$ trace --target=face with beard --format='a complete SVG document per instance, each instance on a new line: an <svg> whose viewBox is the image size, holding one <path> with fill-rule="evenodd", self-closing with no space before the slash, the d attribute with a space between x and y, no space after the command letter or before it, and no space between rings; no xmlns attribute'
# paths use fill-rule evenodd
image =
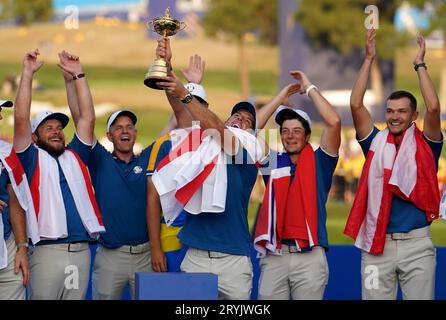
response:
<svg viewBox="0 0 446 320"><path fill-rule="evenodd" d="M65 149L65 139L62 125L60 121L55 119L50 119L43 122L37 129L33 135L33 142L39 147L48 152L49 154L57 157L63 153Z"/></svg>

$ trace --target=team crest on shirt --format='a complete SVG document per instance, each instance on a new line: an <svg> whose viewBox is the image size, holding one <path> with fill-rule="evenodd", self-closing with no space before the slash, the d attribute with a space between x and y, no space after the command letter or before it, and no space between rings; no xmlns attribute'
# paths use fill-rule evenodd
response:
<svg viewBox="0 0 446 320"><path fill-rule="evenodd" d="M143 171L141 167L139 166L135 166L133 170L135 174L139 174Z"/></svg>

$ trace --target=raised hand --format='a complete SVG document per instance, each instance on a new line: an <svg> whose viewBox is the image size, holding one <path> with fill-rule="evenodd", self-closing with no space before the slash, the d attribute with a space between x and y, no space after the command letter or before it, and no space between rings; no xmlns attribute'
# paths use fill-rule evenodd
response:
<svg viewBox="0 0 446 320"><path fill-rule="evenodd" d="M372 60L375 58L376 54L376 39L375 41L376 35L376 30L372 28L367 30L366 41L365 47L366 53L366 59L368 59Z"/></svg>
<svg viewBox="0 0 446 320"><path fill-rule="evenodd" d="M419 47L419 49L415 58L413 62L414 65L419 64L424 62L424 60L426 49L425 44L425 40L423 36L418 36L417 39L417 43Z"/></svg>
<svg viewBox="0 0 446 320"><path fill-rule="evenodd" d="M299 87L297 89L300 94L301 94L305 93L307 89L311 84L311 83L306 75L306 74L299 70L292 70L294 71L290 71L290 75L297 80L297 85L299 85Z"/></svg>
<svg viewBox="0 0 446 320"><path fill-rule="evenodd" d="M170 46L170 41L169 39L162 38L158 40L158 45L156 49L156 56L165 60L170 63L172 58L172 52Z"/></svg>
<svg viewBox="0 0 446 320"><path fill-rule="evenodd" d="M299 92L300 94L301 88L301 84L297 83L293 83L286 86L280 91L279 96L282 99L281 104L287 106L292 106L289 101L289 97L294 94Z"/></svg>
<svg viewBox="0 0 446 320"><path fill-rule="evenodd" d="M63 51L59 53L58 54L60 60L58 64L57 64L64 74L64 78L67 79L68 75L67 74L74 76L84 72L78 56L69 53L65 51Z"/></svg>
<svg viewBox="0 0 446 320"><path fill-rule="evenodd" d="M43 61L37 61L38 55L40 55L40 53L38 49L34 49L36 50L26 53L26 54L23 61L23 66L25 71L29 71L33 74L39 70L44 63Z"/></svg>
<svg viewBox="0 0 446 320"><path fill-rule="evenodd" d="M190 82L200 84L202 80L204 72L205 66L205 61L200 58L202 57L196 54L195 55L190 57L189 63L189 67L187 69L181 70L184 76L188 82Z"/></svg>

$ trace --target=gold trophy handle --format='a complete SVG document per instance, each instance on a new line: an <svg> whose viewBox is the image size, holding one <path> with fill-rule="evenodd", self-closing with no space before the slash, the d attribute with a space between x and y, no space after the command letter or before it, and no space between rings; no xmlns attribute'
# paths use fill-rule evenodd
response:
<svg viewBox="0 0 446 320"><path fill-rule="evenodd" d="M183 31L181 30L185 29L186 25L186 23L182 21L180 22L180 26L178 30L179 31Z"/></svg>

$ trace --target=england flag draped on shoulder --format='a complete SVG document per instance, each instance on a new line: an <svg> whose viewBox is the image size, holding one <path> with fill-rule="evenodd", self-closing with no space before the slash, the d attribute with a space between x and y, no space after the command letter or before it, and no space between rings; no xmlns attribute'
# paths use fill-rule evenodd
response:
<svg viewBox="0 0 446 320"><path fill-rule="evenodd" d="M171 151L159 164L152 177L153 182L159 194L164 217L167 225L171 225L183 209L192 214L199 214L203 212L220 213L225 211L227 187L227 172L225 155L220 144L216 142L213 136L209 135L198 126L194 126L190 128L173 130L170 134L172 145ZM248 132L237 128L227 127L238 140L239 148L245 148L251 160L256 163L260 161L263 155L262 149L256 137Z"/></svg>
<svg viewBox="0 0 446 320"><path fill-rule="evenodd" d="M41 239L30 231L33 227L30 225L31 217L35 216L35 212L28 182L23 168L11 144L0 140L0 160L3 167L8 173L11 184L19 203L24 210L26 215L27 227L27 232L30 237L34 245L36 243ZM6 245L3 236L3 224L0 216L0 269L7 267L7 256Z"/></svg>
<svg viewBox="0 0 446 320"><path fill-rule="evenodd" d="M390 134L388 129L379 132L373 140L367 157L359 183L357 194L350 213L344 233L355 240L355 246L371 254L383 254L386 234L392 201L394 195L411 202L418 208L425 212L427 220L431 221L439 217L439 203L440 199L434 157L430 147L424 139L423 134L413 123L405 132L400 147L396 148L394 136Z"/></svg>

